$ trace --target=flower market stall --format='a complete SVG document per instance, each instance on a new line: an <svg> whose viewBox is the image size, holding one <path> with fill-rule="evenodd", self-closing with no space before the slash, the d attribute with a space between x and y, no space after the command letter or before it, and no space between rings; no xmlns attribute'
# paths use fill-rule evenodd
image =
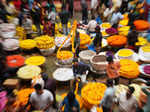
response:
<svg viewBox="0 0 150 112"><path fill-rule="evenodd" d="M16 25L10 22L1 24L1 15L0 18L0 35L1 39L0 44L0 64L1 70L0 85L3 85L0 88L0 112L6 107L6 111L10 105L15 109L19 109L12 112L19 112L30 111L32 110L32 106L29 101L31 96L39 92L36 88L37 84L41 85L41 91L37 96L43 94L46 90L52 93L50 98L52 103L50 106L54 109L54 112L63 111L68 105L63 106L61 110L59 106L67 98L70 91L74 93L74 96L79 107L80 112L105 112L104 107L100 105L101 102L110 86L107 81L111 80L115 93L114 97L119 98L122 93L128 92L129 86L135 89L133 95L140 106L142 107L142 100L146 101L146 96L143 91L143 85L147 85L150 80L150 44L147 39L150 31L150 24L146 19L142 19L144 16L139 13L136 6L129 2L130 12L126 12L120 7L124 11L118 12L120 16L113 25L110 21L114 18L107 19L112 16L117 9L111 3L113 9L105 9L105 2L99 7L102 13L109 11L108 17L102 18L98 16L96 20L95 19L89 20L89 24L84 24L84 15L81 22L74 16L78 16L75 11L74 14L73 19L70 19L69 15L64 19L62 11L65 9L62 9L64 4L60 3L47 3L47 1L37 3L34 1L33 7L22 14L22 11L16 10L13 16L17 15L19 23ZM47 108L46 109L39 106L40 107L35 110L31 112L49 112ZM118 76L114 78L109 78L109 72ZM39 18L34 17L35 12L40 14ZM135 81L139 79L139 78L145 81L139 83ZM70 1L67 6L67 10L70 11ZM28 7L27 3L22 3L23 7ZM98 24L97 19L102 20L102 24ZM116 80L118 80L119 84L115 85ZM40 20L39 23L35 24L38 19ZM32 33L26 33L30 29ZM10 97L14 98L14 100L10 101ZM69 110L77 110L73 107ZM114 104L117 109L119 105ZM96 42L102 45L95 45ZM39 7L40 11L35 8ZM136 12L131 8L135 8ZM94 30L90 32L90 28ZM94 9L92 9L91 14L92 14ZM27 19L25 15L29 16ZM49 94L48 92L44 97ZM60 14L56 13L60 11ZM141 96L141 95L143 95L143 100ZM38 100L42 97L38 97ZM33 15L29 14L32 12ZM134 12L132 16L132 11ZM135 17L139 16L139 18Z"/></svg>

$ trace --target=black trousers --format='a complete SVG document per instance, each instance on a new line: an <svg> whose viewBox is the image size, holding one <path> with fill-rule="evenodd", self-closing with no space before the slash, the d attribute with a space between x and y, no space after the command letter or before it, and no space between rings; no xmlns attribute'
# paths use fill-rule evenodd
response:
<svg viewBox="0 0 150 112"><path fill-rule="evenodd" d="M103 112L111 112L113 111L109 108L105 108L107 107L102 106L103 110Z"/></svg>
<svg viewBox="0 0 150 112"><path fill-rule="evenodd" d="M39 36L40 34L41 36L41 30L40 23L35 23L36 28Z"/></svg>
<svg viewBox="0 0 150 112"><path fill-rule="evenodd" d="M73 15L73 6L70 6L69 4L69 10L70 16L72 19Z"/></svg>
<svg viewBox="0 0 150 112"><path fill-rule="evenodd" d="M128 1L123 1L122 4L121 9L121 13L125 13L128 9Z"/></svg>
<svg viewBox="0 0 150 112"><path fill-rule="evenodd" d="M82 18L83 24L87 24L88 22L87 23L88 17L88 9L82 9Z"/></svg>

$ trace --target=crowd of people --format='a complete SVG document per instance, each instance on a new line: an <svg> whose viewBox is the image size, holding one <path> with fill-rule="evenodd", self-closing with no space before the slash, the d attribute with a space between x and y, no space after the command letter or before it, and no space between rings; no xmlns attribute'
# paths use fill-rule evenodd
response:
<svg viewBox="0 0 150 112"><path fill-rule="evenodd" d="M56 30L56 23L61 22L62 26L62 30L58 30L65 35L67 35L70 33L69 22L73 19L77 19L74 16L75 11L74 10L75 6L74 5L75 0L61 0L61 10L62 11L58 12L53 0L0 0L0 24L5 23L10 23L20 27L24 28L25 32L27 38L30 39L34 38L32 34L36 33L37 36L44 35L55 36ZM149 21L150 18L149 15L150 0L92 0L90 1L91 5L89 9L88 0L79 0L81 8L82 20L78 23L77 27L83 27L87 29L87 34L95 34L95 38L93 38L93 42L92 47L88 46L89 49L95 51L97 54L103 51L102 46L102 39L103 37L101 32L100 25L104 22L108 22L111 24L112 28L116 29L119 27L119 23L125 16L127 13L129 20L128 25L132 28L127 36L128 40L128 45L124 46L138 52L138 47L134 45L138 40L138 33L135 28L133 24L134 21L140 19ZM83 63L78 61L80 49L80 35L78 31L76 32L74 43L75 51L72 67L74 78L73 83L71 89L63 100L59 105L56 99L56 81L53 79L48 77L48 75L44 73L41 74L41 82L37 82L31 86L36 90L30 94L28 102L24 107L18 106L14 106L14 102L18 99L15 99L14 92L10 89L7 88L8 95L8 99L5 107L0 112L31 112L34 110L40 110L40 112L54 112L58 111L69 112L80 112L80 105L75 96L76 83L79 83L79 93L84 83L88 83L83 81L83 76L86 76L90 70L89 65ZM150 88L149 83L143 84L142 90L147 96L146 102L141 102L140 106L133 94L136 88L129 86L127 91L120 94L120 96L116 98L115 95L115 90L114 86L119 84L120 74L119 75L120 64L114 60L112 55L108 55L107 58L108 65L107 66L106 72L108 79L106 82L107 88L102 99L97 107L102 107L103 112L113 112L115 107L117 106L119 112L150 112ZM0 82L0 91L6 90L3 86L3 82L8 78L16 74L18 68L8 68L6 61L6 57L8 54L3 48L3 44L0 44L0 75L1 73ZM32 26L34 25L38 31L34 32ZM3 103L0 96L0 108ZM24 84L20 84L22 88L28 85ZM113 52L117 49L112 49L111 52ZM150 40L148 35L146 40ZM31 87L29 84L28 87Z"/></svg>

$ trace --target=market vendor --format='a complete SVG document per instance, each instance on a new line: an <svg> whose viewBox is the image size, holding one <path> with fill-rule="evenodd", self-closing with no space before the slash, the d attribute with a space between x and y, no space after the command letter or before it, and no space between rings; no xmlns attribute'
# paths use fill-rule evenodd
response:
<svg viewBox="0 0 150 112"><path fill-rule="evenodd" d="M80 47L80 36L79 32L76 32L76 35L74 39L74 42L75 54L76 57L79 57Z"/></svg>
<svg viewBox="0 0 150 112"><path fill-rule="evenodd" d="M119 112L136 112L136 109L138 104L136 99L134 95L133 97L134 90L135 91L134 87L131 87L129 86L127 91L120 94L120 95L117 99L118 109L119 107Z"/></svg>
<svg viewBox="0 0 150 112"><path fill-rule="evenodd" d="M69 12L65 9L67 8L63 6L62 9L61 13L59 14L63 28L63 33L66 35L68 35L68 28L67 24L69 20Z"/></svg>
<svg viewBox="0 0 150 112"><path fill-rule="evenodd" d="M80 106L76 98L74 93L72 92L74 91L70 91L64 99L60 106L60 110L62 110L63 106L65 107L64 110L64 112L80 112Z"/></svg>
<svg viewBox="0 0 150 112"><path fill-rule="evenodd" d="M102 45L102 35L100 31L100 27L98 26L95 28L96 32L96 36L93 41L94 47L97 53L97 55L100 51L100 49Z"/></svg>
<svg viewBox="0 0 150 112"><path fill-rule="evenodd" d="M81 0L82 14L82 20L83 24L87 24L88 16L88 8L86 0Z"/></svg>
<svg viewBox="0 0 150 112"><path fill-rule="evenodd" d="M74 59L74 61L73 59L74 63L72 67L73 71L74 77L84 75L82 74L86 74L86 70L87 72L89 70L89 66L81 62L78 62L78 59Z"/></svg>
<svg viewBox="0 0 150 112"><path fill-rule="evenodd" d="M54 36L55 34L55 24L56 16L56 12L52 10L52 8L49 9L48 20L50 20L51 24L51 28L48 30L51 30L52 34L51 36Z"/></svg>
<svg viewBox="0 0 150 112"><path fill-rule="evenodd" d="M136 42L138 42L138 32L134 30L130 32L127 37L128 39L128 48L136 51L138 50L135 45Z"/></svg>
<svg viewBox="0 0 150 112"><path fill-rule="evenodd" d="M120 64L118 62L114 62L113 59L113 57L111 55L107 57L108 64L107 67L106 71L109 78L110 79L114 80L115 81L115 85L118 85L119 83L119 75L120 77L119 72Z"/></svg>
<svg viewBox="0 0 150 112"><path fill-rule="evenodd" d="M37 2L34 2L32 7L32 11L31 9L30 12L33 22L36 27L38 35L40 35L42 33L41 30L40 26L41 22L41 18L40 20L41 16L40 12L41 10Z"/></svg>

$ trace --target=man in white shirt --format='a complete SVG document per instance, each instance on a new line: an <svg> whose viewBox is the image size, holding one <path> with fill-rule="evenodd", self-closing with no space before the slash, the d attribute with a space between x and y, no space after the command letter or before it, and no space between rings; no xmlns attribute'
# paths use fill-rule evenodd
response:
<svg viewBox="0 0 150 112"><path fill-rule="evenodd" d="M87 26L86 26L90 34L91 33L95 33L95 29L97 25L97 23L94 16L92 16L92 20L90 20Z"/></svg>
<svg viewBox="0 0 150 112"><path fill-rule="evenodd" d="M122 93L119 97L118 100L118 104L119 112L136 112L136 108L138 104L136 99L134 95L133 97L133 94L135 90L133 87L129 87L127 92Z"/></svg>
<svg viewBox="0 0 150 112"><path fill-rule="evenodd" d="M35 92L32 93L30 97L30 102L34 110L39 110L45 112L53 112L52 107L52 103L54 98L53 97L52 93L49 91L45 89L44 90L40 84L37 84L33 87L35 88Z"/></svg>
<svg viewBox="0 0 150 112"><path fill-rule="evenodd" d="M108 19L108 22L111 18L112 14L114 10L114 8L106 8L103 14L105 16L103 17L107 19L106 22Z"/></svg>

